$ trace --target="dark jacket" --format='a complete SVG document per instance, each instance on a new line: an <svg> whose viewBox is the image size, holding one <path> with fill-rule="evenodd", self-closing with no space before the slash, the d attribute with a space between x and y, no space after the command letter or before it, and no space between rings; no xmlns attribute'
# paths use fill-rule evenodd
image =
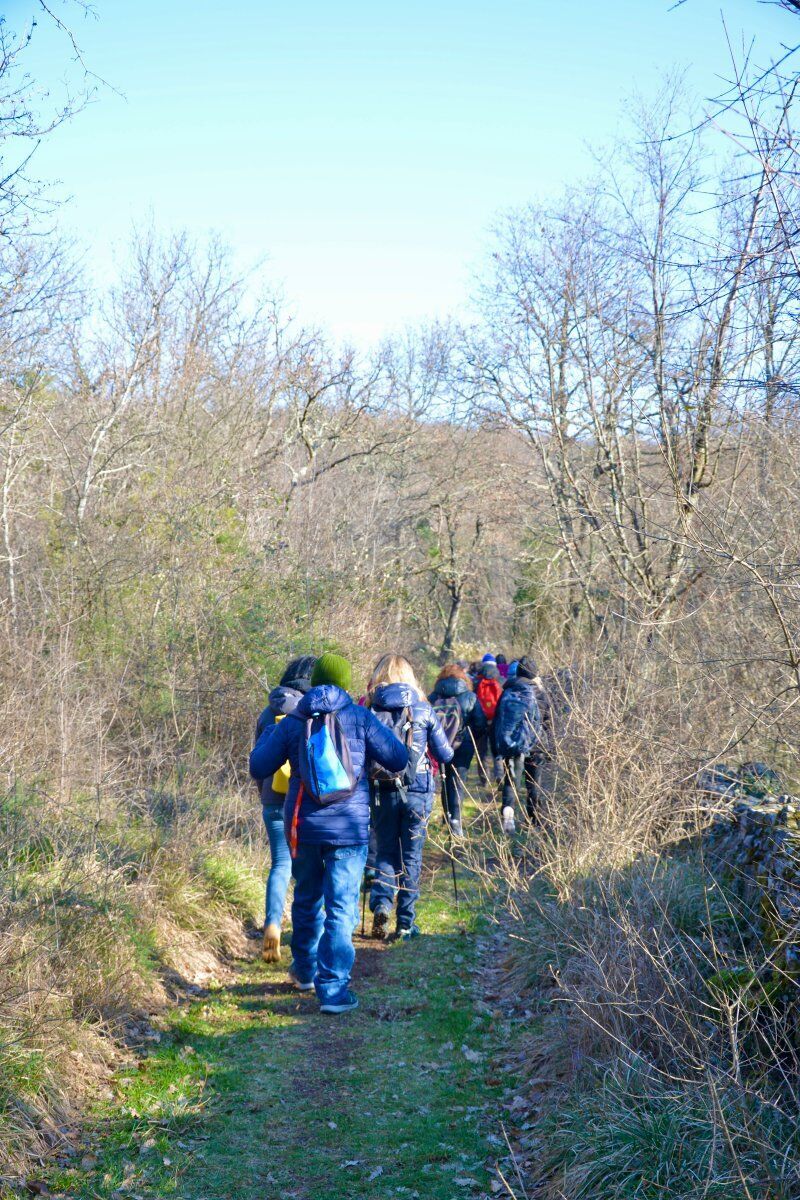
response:
<svg viewBox="0 0 800 1200"><path fill-rule="evenodd" d="M525 705L527 739L530 748L525 751L526 756L541 748L541 714L538 702L538 687L531 678L517 676L508 680L505 685L496 710L491 732L491 744L493 753L502 757L502 749L498 747L497 742L502 735L505 727L504 716L504 706L510 697L522 697Z"/></svg>
<svg viewBox="0 0 800 1200"><path fill-rule="evenodd" d="M383 712L388 713L406 708L411 711L413 730L412 736L413 742L412 756L420 762L414 782L408 788L409 793L433 793L434 783L429 754L441 765L453 760L453 751L437 717L428 701L420 697L408 684L392 683L377 687L370 707L377 713Z"/></svg>
<svg viewBox="0 0 800 1200"><path fill-rule="evenodd" d="M258 718L256 725L254 746L268 727L273 726L279 716L286 716L294 710L308 687L300 688L292 686L279 686L270 691L267 705ZM262 805L273 804L284 804L286 797L284 793L275 792L272 786L274 772L268 779L255 779L261 794Z"/></svg>
<svg viewBox="0 0 800 1200"><path fill-rule="evenodd" d="M476 696L462 679L455 677L447 677L438 681L428 700L433 705L438 697L455 697L461 706L466 727L461 744L456 750L452 760L454 766L460 769L469 767L475 751L475 744L487 731L487 722Z"/></svg>
<svg viewBox="0 0 800 1200"><path fill-rule="evenodd" d="M408 761L407 748L367 709L356 705L345 691L332 684L311 689L300 701L294 711L278 724L266 728L250 756L250 773L256 779L270 777L287 759L291 767L291 779L284 809L286 834L289 839L300 782L299 747L305 735L305 721L318 712L335 712L349 744L356 786L348 797L324 807L305 793L300 803L297 825L297 842L313 844L348 845L366 844L369 837L369 763L373 759L390 771L401 771Z"/></svg>

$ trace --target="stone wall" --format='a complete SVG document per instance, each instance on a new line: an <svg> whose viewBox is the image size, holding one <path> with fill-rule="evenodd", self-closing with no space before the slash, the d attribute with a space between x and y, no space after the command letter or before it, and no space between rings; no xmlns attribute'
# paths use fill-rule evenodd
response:
<svg viewBox="0 0 800 1200"><path fill-rule="evenodd" d="M758 798L740 795L731 801L729 809L716 817L707 834L707 847L720 867L727 870L752 893L762 914L766 941L773 950L775 966L794 975L800 974L800 799L788 796Z"/></svg>

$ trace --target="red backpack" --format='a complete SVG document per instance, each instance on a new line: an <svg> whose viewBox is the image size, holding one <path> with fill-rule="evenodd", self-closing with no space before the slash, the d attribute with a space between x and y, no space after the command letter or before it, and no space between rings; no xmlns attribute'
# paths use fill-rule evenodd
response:
<svg viewBox="0 0 800 1200"><path fill-rule="evenodd" d="M484 714L488 721L493 721L503 689L500 680L483 678L478 682L476 694Z"/></svg>

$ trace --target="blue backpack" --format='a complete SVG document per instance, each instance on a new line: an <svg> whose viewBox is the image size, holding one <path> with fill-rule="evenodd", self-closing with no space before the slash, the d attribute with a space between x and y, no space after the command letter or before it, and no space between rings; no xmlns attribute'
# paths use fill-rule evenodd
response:
<svg viewBox="0 0 800 1200"><path fill-rule="evenodd" d="M539 741L542 724L540 711L533 688L516 688L507 688L501 697L495 718L493 729L494 748L499 757L510 758L519 755L529 755Z"/></svg>
<svg viewBox="0 0 800 1200"><path fill-rule="evenodd" d="M294 713L288 715L304 721L305 731L299 746L299 768L304 791L321 805L328 805L350 797L358 781L354 774L349 743L335 712L317 713L310 718L297 717Z"/></svg>

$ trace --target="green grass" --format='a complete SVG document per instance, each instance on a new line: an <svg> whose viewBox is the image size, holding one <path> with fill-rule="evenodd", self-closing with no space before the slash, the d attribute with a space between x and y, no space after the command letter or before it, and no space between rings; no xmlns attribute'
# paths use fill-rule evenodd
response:
<svg viewBox="0 0 800 1200"><path fill-rule="evenodd" d="M91 1139L97 1161L62 1170L48 1180L53 1191L85 1200L107 1200L116 1192L152 1199L176 1196L186 1200L252 1200L278 1196L323 1200L374 1200L405 1195L444 1200L488 1190L485 1161L498 1091L487 1082L488 1058L475 1061L473 1051L485 1055L492 1035L487 1017L477 1012L471 971L477 956L478 903L463 879L461 911L454 911L449 872L443 868L429 876L418 916L426 935L410 944L359 944L356 983L361 1009L340 1019L320 1016L314 996L296 994L285 982L285 966L267 966L258 961L242 965L234 981L171 1013L160 1039L135 1070L122 1070L116 1082L117 1098L96 1111Z"/></svg>
<svg viewBox="0 0 800 1200"><path fill-rule="evenodd" d="M743 1200L789 1200L797 1195L798 1134L796 1124L773 1108L745 1102L741 1093L706 1089L688 1081L669 1081L653 1075L620 1070L607 1072L592 1090L585 1084L564 1100L543 1126L546 1165L560 1185L557 1194L567 1200ZM743 1187L742 1178L747 1178L749 1191Z"/></svg>

